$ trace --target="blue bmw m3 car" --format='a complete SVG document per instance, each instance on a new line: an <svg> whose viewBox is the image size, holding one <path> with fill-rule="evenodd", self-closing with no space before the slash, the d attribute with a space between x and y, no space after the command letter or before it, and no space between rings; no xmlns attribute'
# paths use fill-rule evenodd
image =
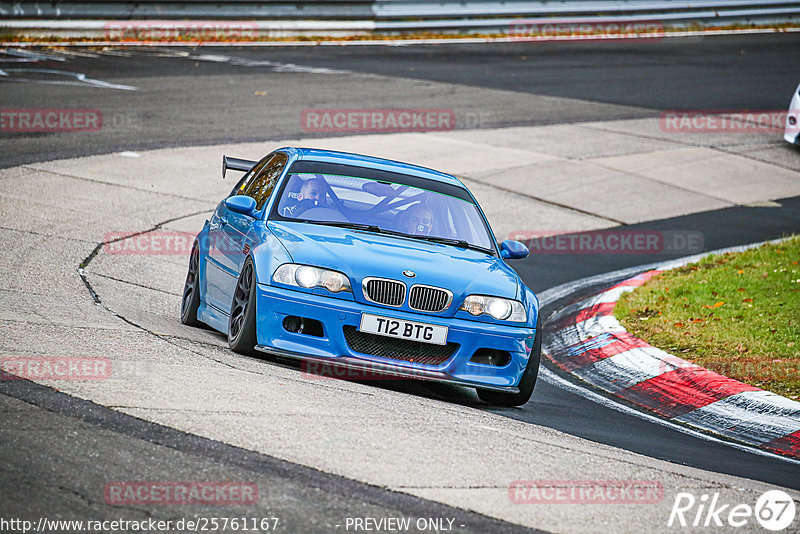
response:
<svg viewBox="0 0 800 534"><path fill-rule="evenodd" d="M476 388L481 400L494 405L519 406L530 400L539 368L541 343L538 299L505 261L529 255L524 244L511 240L498 244L478 203L461 181L450 175L415 165L348 153L300 148L280 148L257 162L223 156L223 178L229 169L245 173L197 236L191 254L182 302L181 321L188 325L206 324L226 335L233 351L251 354L258 351L351 370L364 370L384 376L448 382Z"/></svg>

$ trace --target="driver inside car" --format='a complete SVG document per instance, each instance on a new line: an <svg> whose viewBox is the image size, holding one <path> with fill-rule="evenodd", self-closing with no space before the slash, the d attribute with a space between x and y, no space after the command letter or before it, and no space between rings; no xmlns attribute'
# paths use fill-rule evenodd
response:
<svg viewBox="0 0 800 534"><path fill-rule="evenodd" d="M326 184L322 178L314 177L304 181L300 188L300 191L293 196L297 202L292 206L287 206L283 208L283 215L286 216L296 217L303 212L316 206L324 205L324 201L326 196ZM292 192L287 194L292 197Z"/></svg>
<svg viewBox="0 0 800 534"><path fill-rule="evenodd" d="M306 199L315 201L318 204L320 200L324 198L325 194L325 185L322 179L316 177L306 180L304 184L303 184L297 197L298 201L306 200Z"/></svg>
<svg viewBox="0 0 800 534"><path fill-rule="evenodd" d="M430 209L421 203L417 203L412 205L400 214L400 225L399 230L410 235L430 235L433 224L433 215Z"/></svg>

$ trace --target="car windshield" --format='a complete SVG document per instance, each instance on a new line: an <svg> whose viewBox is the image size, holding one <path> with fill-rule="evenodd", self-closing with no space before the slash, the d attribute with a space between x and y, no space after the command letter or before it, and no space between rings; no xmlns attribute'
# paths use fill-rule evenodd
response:
<svg viewBox="0 0 800 534"><path fill-rule="evenodd" d="M382 173L367 169L360 173L359 167L338 166L350 172L294 172L295 166L291 168L281 190L274 218L340 226L350 226L370 231L395 234L467 247L480 248L493 253L492 240L478 208L462 187L395 173ZM361 174L374 175L367 178Z"/></svg>

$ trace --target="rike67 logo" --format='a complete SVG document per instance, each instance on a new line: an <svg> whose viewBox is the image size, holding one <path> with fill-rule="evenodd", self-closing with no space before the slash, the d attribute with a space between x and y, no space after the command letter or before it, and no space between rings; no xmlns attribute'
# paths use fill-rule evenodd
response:
<svg viewBox="0 0 800 534"><path fill-rule="evenodd" d="M719 527L728 526L737 528L750 526L749 530L753 529L753 518L762 527L770 531L782 531L792 526L791 532L797 532L794 522L796 514L796 506L791 496L780 490L770 490L761 495L753 506L742 503L738 504L722 503L719 492L712 495L704 494L697 498L694 494L681 492L677 494L666 526L691 527L693 531L700 527Z"/></svg>

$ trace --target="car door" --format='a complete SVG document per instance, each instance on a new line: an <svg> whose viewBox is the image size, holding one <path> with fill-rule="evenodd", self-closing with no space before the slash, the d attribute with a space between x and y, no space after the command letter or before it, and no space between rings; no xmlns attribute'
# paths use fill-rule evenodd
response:
<svg viewBox="0 0 800 534"><path fill-rule="evenodd" d="M210 298L212 304L225 313L229 313L236 282L246 257L256 244L254 240L257 234L252 228L255 223L261 220L248 215L237 213L229 209L223 201L218 207L210 222L209 235L211 243L209 256L214 265L209 271L214 271L214 280L209 276L210 283L213 287L213 294ZM234 190L231 195L244 195L252 197L256 200L256 210L260 211L265 206L284 167L288 158L283 153L277 153L264 159L255 166L248 177L246 176Z"/></svg>
<svg viewBox="0 0 800 534"><path fill-rule="evenodd" d="M228 209L223 199L217 207L209 222L209 227L207 251L206 286L205 294L207 303L225 313L229 313L230 299L228 289L231 278L235 279L239 272L227 261L226 252L231 246L230 238L226 230L232 212ZM242 195L260 172L273 156L272 154L264 158L249 171L245 173L228 196Z"/></svg>

